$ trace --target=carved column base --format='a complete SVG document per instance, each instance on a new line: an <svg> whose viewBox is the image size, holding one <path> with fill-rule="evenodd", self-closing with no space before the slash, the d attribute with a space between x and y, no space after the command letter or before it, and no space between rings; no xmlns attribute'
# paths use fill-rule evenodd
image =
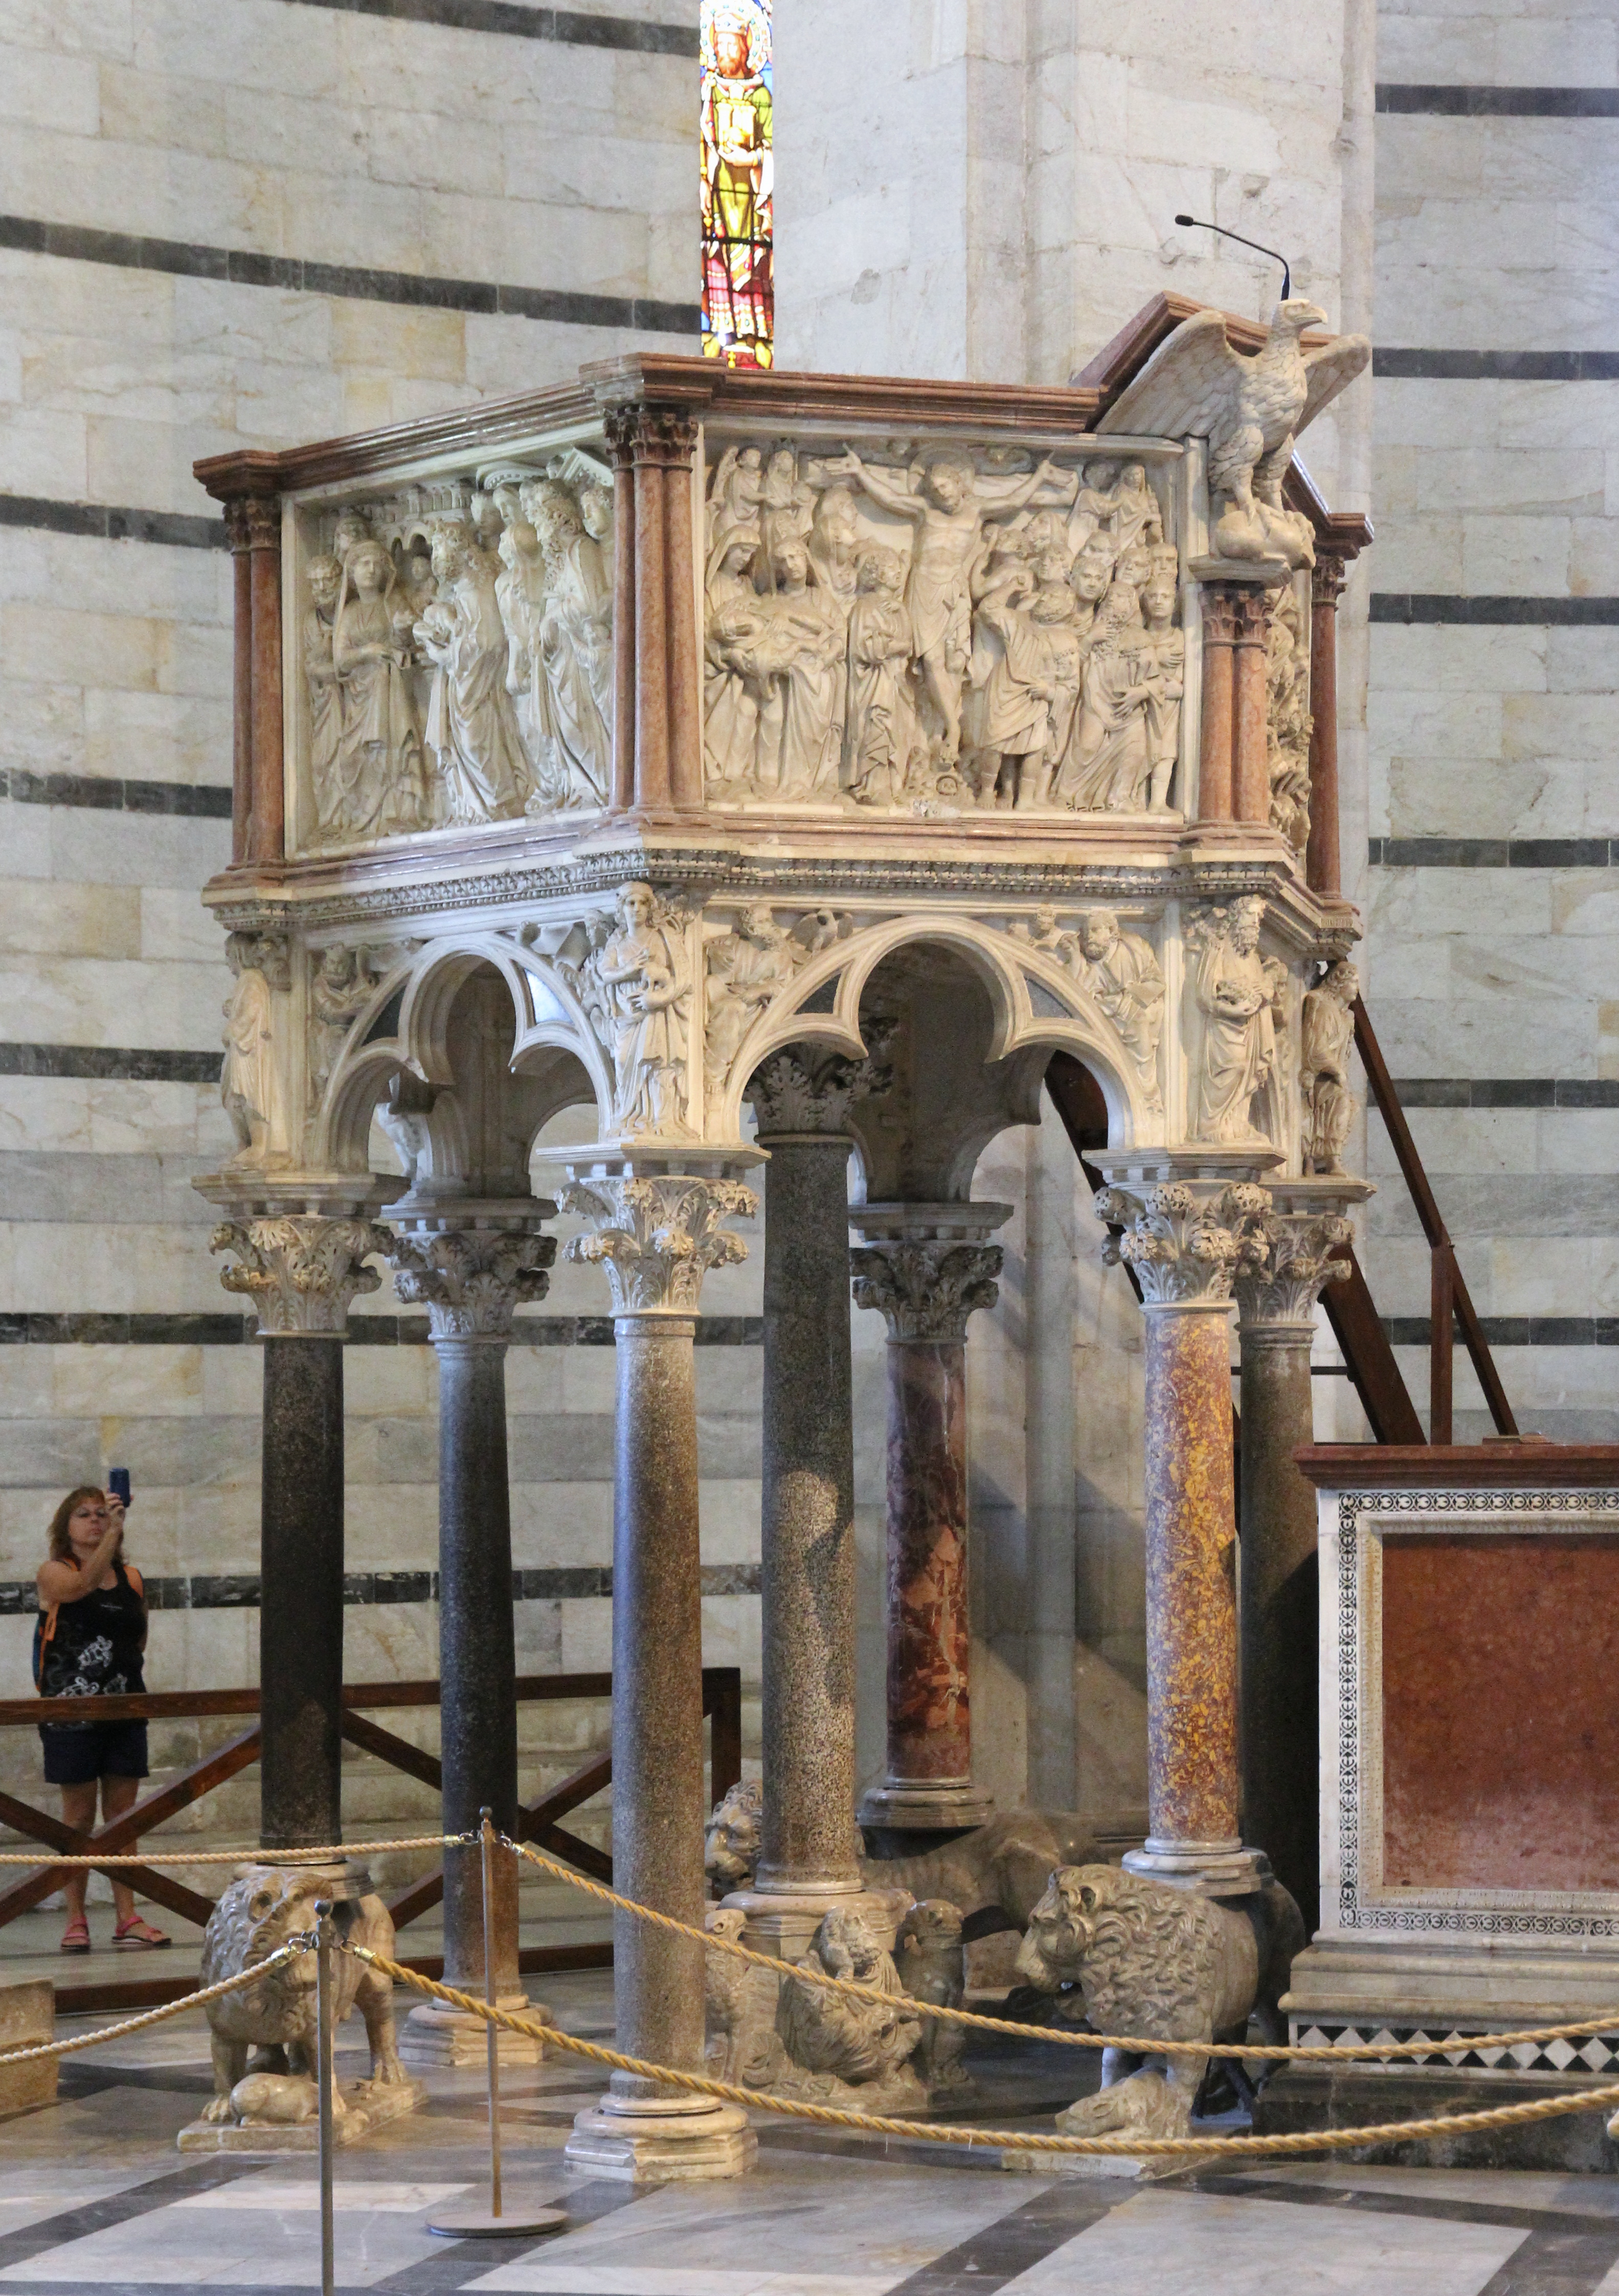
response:
<svg viewBox="0 0 1619 2296"><path fill-rule="evenodd" d="M1125 1852L1120 1863L1127 1871L1202 1895L1221 1898L1259 1893L1273 1878L1270 1861L1263 1849L1245 1846L1236 1838L1225 1841L1159 1841L1150 1838L1139 1849Z"/></svg>
<svg viewBox="0 0 1619 2296"><path fill-rule="evenodd" d="M404 2063L451 2070L484 2067L487 2062L487 2029L482 2019L434 2000L418 2005L407 2016L398 2036L399 2054ZM534 2038L502 2030L498 2036L498 2055L501 2065L531 2065L544 2062L544 2044ZM497 2006L503 2012L550 2021L551 2011L519 1990L497 1995Z"/></svg>
<svg viewBox="0 0 1619 2296"><path fill-rule="evenodd" d="M988 1789L975 1785L970 1780L913 1784L891 1781L867 1790L859 1803L858 1822L863 1827L902 1831L936 1832L971 1829L987 1823L993 1811L993 1797Z"/></svg>
<svg viewBox="0 0 1619 2296"><path fill-rule="evenodd" d="M577 2114L563 2153L564 2165L573 2173L641 2184L724 2179L746 2175L756 2163L758 2142L743 2108L692 2095L633 2097L609 2094L598 2106Z"/></svg>
<svg viewBox="0 0 1619 2296"><path fill-rule="evenodd" d="M911 1903L911 1892L902 1889L868 1889L858 1887L851 1890L808 1890L773 1892L753 1889L730 1893L722 1901L724 1907L741 1909L746 1918L740 1941L754 1950L768 1953L789 1964L800 1960L809 1949L824 1915L835 1908L857 1914L888 1953L895 1949L898 1926Z"/></svg>

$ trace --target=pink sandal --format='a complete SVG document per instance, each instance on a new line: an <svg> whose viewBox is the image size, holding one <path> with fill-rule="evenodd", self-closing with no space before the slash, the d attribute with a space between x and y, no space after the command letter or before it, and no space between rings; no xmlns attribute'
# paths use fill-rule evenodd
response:
<svg viewBox="0 0 1619 2296"><path fill-rule="evenodd" d="M116 1946L130 1946L144 1948L169 1948L172 1943L171 1938L135 1915L115 1927L112 1942Z"/></svg>
<svg viewBox="0 0 1619 2296"><path fill-rule="evenodd" d="M87 1922L83 1916L70 1921L64 1931L60 1944L60 1950L65 1954L87 1954L92 1950L91 1939Z"/></svg>

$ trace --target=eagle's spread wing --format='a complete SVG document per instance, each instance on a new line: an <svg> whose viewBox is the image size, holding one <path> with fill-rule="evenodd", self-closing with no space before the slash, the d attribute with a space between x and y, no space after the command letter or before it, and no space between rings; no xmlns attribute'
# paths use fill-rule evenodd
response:
<svg viewBox="0 0 1619 2296"><path fill-rule="evenodd" d="M1304 356L1307 387L1306 401L1295 426L1296 433L1302 431L1370 363L1372 348L1370 339L1361 333L1335 337L1329 344Z"/></svg>
<svg viewBox="0 0 1619 2296"><path fill-rule="evenodd" d="M1206 309L1181 323L1100 419L1097 431L1163 437L1211 437L1220 424L1236 416L1239 384L1252 363L1230 348L1221 313Z"/></svg>

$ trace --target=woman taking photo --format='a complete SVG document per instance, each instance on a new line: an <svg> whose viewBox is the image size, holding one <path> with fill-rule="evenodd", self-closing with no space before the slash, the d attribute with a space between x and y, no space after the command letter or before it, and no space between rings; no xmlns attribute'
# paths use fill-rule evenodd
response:
<svg viewBox="0 0 1619 2296"><path fill-rule="evenodd" d="M147 1636L147 1612L140 1574L122 1560L123 1501L92 1487L79 1487L60 1505L49 1528L49 1558L36 1574L40 1615L36 1638L35 1681L43 1697L92 1699L143 1692L143 1656ZM41 1723L45 1781L61 1788L64 1822L83 1835L95 1830L98 1784L103 1816L108 1823L131 1808L148 1769L145 1721L86 1721ZM137 1915L132 1890L114 1877L115 1945L151 1948L169 1946L169 1938ZM71 1870L63 1886L70 1917L60 1945L64 1953L88 1953L92 1948L86 1914L86 1868Z"/></svg>

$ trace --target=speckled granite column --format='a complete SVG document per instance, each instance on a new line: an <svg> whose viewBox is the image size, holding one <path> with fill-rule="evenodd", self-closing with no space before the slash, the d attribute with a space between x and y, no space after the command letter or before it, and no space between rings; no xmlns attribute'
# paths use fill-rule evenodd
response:
<svg viewBox="0 0 1619 2296"><path fill-rule="evenodd" d="M440 1708L443 1825L446 1833L476 1830L485 1806L501 1832L515 1833L518 1795L517 1720L504 1361L515 1307L544 1297L556 1243L532 1232L554 1206L531 1198L526 1202L456 1201L434 1213L392 1206L388 1215L403 1231L392 1258L400 1300L427 1305L438 1368ZM447 1849L444 1860L445 1982L483 1995L485 1985L483 1875L479 1847ZM401 2055L416 2063L483 2064L487 2057L483 2021L434 2002L413 2007L400 2037ZM505 2008L529 2010L518 1967L518 1866L514 1854L497 1850L493 1860L496 1998ZM503 2061L537 2062L542 2046L526 2036L501 2035Z"/></svg>
<svg viewBox="0 0 1619 2296"><path fill-rule="evenodd" d="M1106 1189L1094 1200L1098 1217L1125 1232L1109 1244L1108 1257L1128 1260L1141 1279L1146 1320L1146 1527L1149 1836L1142 1849L1125 1854L1130 1869L1224 1895L1252 1890L1263 1876L1263 1861L1242 1847L1239 1813L1237 1598L1230 1368L1230 1315L1232 1276L1263 1248L1254 1231L1271 1201L1263 1189L1219 1177Z"/></svg>
<svg viewBox="0 0 1619 2296"><path fill-rule="evenodd" d="M615 1886L626 1895L700 1929L704 1920L704 1820L698 1468L693 1340L698 1293L707 1268L744 1257L742 1242L719 1226L724 1218L753 1211L757 1201L735 1181L677 1174L592 1170L566 1189L562 1208L586 1216L593 1229L569 1242L568 1257L603 1263L612 1287L617 1350L613 1627L613 1857ZM638 2181L732 2177L750 2168L757 2147L743 2111L616 2072L599 2107L578 2115L564 2154L570 2169ZM617 2046L626 2053L682 2070L701 2070L704 2048L704 1955L698 1945L617 1913L613 1937Z"/></svg>
<svg viewBox="0 0 1619 2296"><path fill-rule="evenodd" d="M1368 1193L1364 1183L1309 1180L1271 1184L1274 1210L1262 1221L1266 1257L1236 1278L1240 1353L1241 1475L1240 1677L1242 1827L1244 1837L1266 1853L1275 1872L1298 1903L1309 1935L1319 1922L1320 1868L1317 1529L1316 1494L1295 1464L1295 1452L1314 1440L1311 1357L1317 1300L1324 1283L1348 1268L1328 1255L1351 1234L1342 1207Z"/></svg>
<svg viewBox="0 0 1619 2296"><path fill-rule="evenodd" d="M260 1846L280 1849L341 1841L340 1731L343 1646L344 1464L342 1341L353 1297L379 1288L380 1277L364 1259L387 1249L392 1238L364 1218L263 1217L255 1209L216 1230L212 1248L238 1255L221 1273L225 1289L249 1295L258 1309L265 1353L261 1506L260 1681L261 1690Z"/></svg>
<svg viewBox="0 0 1619 2296"><path fill-rule="evenodd" d="M971 1778L965 1337L968 1316L996 1300L1002 1250L981 1239L1010 1215L1007 1205L962 1204L859 1206L851 1216L866 1243L851 1255L856 1304L881 1310L887 1324L887 1776L862 1800L861 1823L886 1833L950 1832L984 1824L993 1802Z"/></svg>

